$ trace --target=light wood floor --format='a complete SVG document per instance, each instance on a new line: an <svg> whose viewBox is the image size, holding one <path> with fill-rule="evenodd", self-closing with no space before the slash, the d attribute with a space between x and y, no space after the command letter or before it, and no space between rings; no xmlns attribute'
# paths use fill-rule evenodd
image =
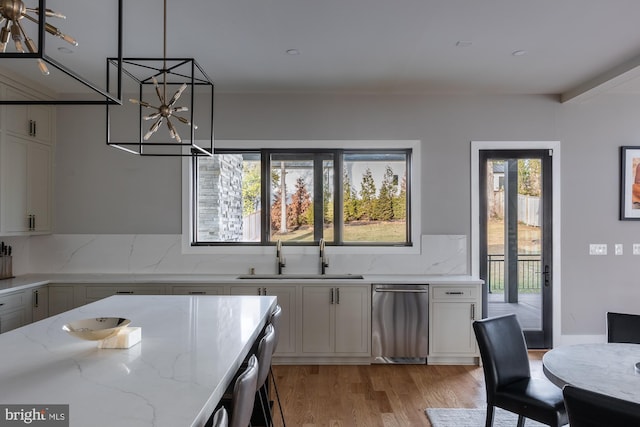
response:
<svg viewBox="0 0 640 427"><path fill-rule="evenodd" d="M391 365L348 366L313 365L309 366L273 366L288 427L384 427L431 426L424 411L427 407L484 408L486 402L482 367L475 366ZM543 351L531 351L530 356L532 376L542 376L541 359ZM275 426L282 426L278 411L274 408Z"/></svg>

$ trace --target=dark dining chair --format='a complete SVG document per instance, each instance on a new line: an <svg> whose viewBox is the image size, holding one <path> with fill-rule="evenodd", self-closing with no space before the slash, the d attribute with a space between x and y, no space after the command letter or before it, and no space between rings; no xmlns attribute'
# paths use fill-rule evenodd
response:
<svg viewBox="0 0 640 427"><path fill-rule="evenodd" d="M567 385L563 389L563 393L571 427L623 427L640 426L640 404L620 399Z"/></svg>
<svg viewBox="0 0 640 427"><path fill-rule="evenodd" d="M563 426L568 423L568 419L561 390L545 378L531 378L527 349L523 332L515 314L501 316L475 321L473 327L482 360L485 379L487 406L486 427L492 427L495 407L499 407L511 412L518 414L518 427L524 427L525 417L553 427Z"/></svg>
<svg viewBox="0 0 640 427"><path fill-rule="evenodd" d="M607 341L610 343L631 343L640 344L640 315L623 313L607 312Z"/></svg>
<svg viewBox="0 0 640 427"><path fill-rule="evenodd" d="M282 313L282 309L280 305L277 305L270 315L269 322L273 327L275 332L275 341L273 349L275 353L279 340L280 331L281 325ZM272 380L273 385L283 425L283 427L286 427L286 424L283 411L275 376L271 367L270 370L270 376Z"/></svg>

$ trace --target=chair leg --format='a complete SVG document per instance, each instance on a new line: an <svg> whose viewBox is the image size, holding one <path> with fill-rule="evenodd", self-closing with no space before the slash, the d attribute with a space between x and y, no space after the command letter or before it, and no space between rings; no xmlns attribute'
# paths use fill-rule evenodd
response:
<svg viewBox="0 0 640 427"><path fill-rule="evenodd" d="M274 376L272 368L270 366L270 375L272 379L273 384L275 393L276 394L276 398L281 416L283 427L286 427L286 425L282 407L276 383L275 376Z"/></svg>
<svg viewBox="0 0 640 427"><path fill-rule="evenodd" d="M518 420L517 427L524 427L525 423L525 417L521 415L518 415Z"/></svg>
<svg viewBox="0 0 640 427"><path fill-rule="evenodd" d="M265 427L273 427L273 418L269 402L269 399L266 387L267 387L267 382L263 386L258 389L258 397L260 401L263 414L264 424Z"/></svg>
<svg viewBox="0 0 640 427"><path fill-rule="evenodd" d="M485 427L492 427L493 425L494 411L495 409L493 405L487 405L487 406Z"/></svg>

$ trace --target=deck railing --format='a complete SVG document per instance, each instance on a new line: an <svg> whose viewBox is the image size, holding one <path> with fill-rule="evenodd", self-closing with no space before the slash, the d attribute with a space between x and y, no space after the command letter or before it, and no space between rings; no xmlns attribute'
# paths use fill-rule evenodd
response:
<svg viewBox="0 0 640 427"><path fill-rule="evenodd" d="M536 293L540 291L542 277L541 273L542 261L541 254L518 254L518 291L522 293ZM490 293L499 293L504 292L504 280L505 258L503 254L488 255L487 285L488 283Z"/></svg>

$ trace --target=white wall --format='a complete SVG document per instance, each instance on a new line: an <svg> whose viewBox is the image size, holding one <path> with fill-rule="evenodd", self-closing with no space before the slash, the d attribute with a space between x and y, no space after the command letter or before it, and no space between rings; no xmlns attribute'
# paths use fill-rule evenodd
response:
<svg viewBox="0 0 640 427"><path fill-rule="evenodd" d="M216 139L294 139L298 140L375 139L414 139L422 141L422 234L470 235L470 140L560 140L562 148L562 335L604 335L604 315L607 310L640 312L640 257L631 256L631 243L640 243L640 222L618 222L618 147L622 145L640 145L640 97L619 95L602 96L583 104L560 105L555 97L534 95L513 96L377 95L335 95L223 94L216 97ZM49 242L75 234L105 237L101 235L178 235L180 231L180 159L138 158L105 146L104 109L97 107L60 107L58 114L55 196L55 231L63 236L34 239L34 264L46 265L47 253L36 248L50 248ZM590 257L587 243L624 243L624 256ZM183 272L183 261L176 261L175 269ZM76 257L83 253L82 247L77 247Z"/></svg>

